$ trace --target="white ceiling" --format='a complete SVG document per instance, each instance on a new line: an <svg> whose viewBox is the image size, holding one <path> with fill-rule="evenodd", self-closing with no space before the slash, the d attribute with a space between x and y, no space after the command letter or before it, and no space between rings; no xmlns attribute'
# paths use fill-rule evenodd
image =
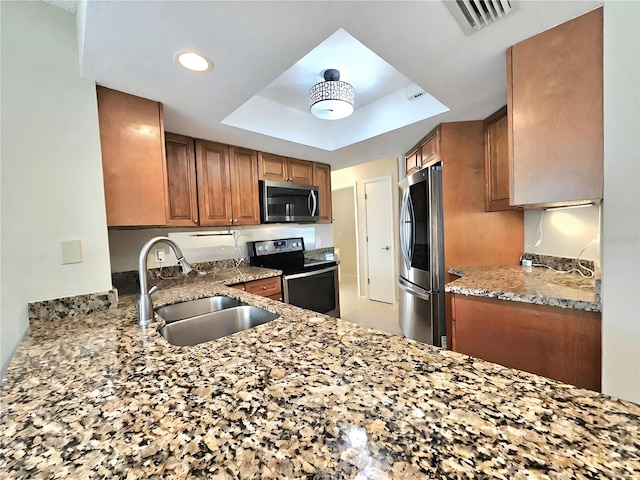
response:
<svg viewBox="0 0 640 480"><path fill-rule="evenodd" d="M330 163L334 169L383 158L400 156L440 122L483 119L506 103L506 49L511 45L601 5L601 1L521 1L522 9L473 35L466 36L442 1L338 1L334 2L292 1L223 2L105 1L78 2L78 17L82 75L105 86L164 103L165 130L283 155ZM297 63L340 28L382 59L407 80L390 80L356 92L356 113L345 120L321 121L305 111L309 88L320 80L326 68L340 68L343 80L349 81L350 66L303 63L309 71L301 71ZM368 110L382 97L403 88L402 81L416 83L451 110L425 120L408 119L411 124L380 135L373 130L380 118L389 115L390 104L383 106L383 113ZM203 74L187 72L173 60L176 51L197 50L213 61L213 70ZM364 126L375 133L373 137L347 146L353 134ZM244 129L221 123L226 117L229 124L235 115L245 117ZM282 113L282 107L297 112L293 119ZM289 133L302 124L300 136ZM259 104L247 111L245 107L258 99Z"/></svg>
<svg viewBox="0 0 640 480"><path fill-rule="evenodd" d="M269 136L329 151L333 151L436 115L448 111L447 107L426 93L409 100L409 88L413 94L423 90L344 30L340 28L271 83L224 119L221 123ZM329 68L339 69L340 79L351 84L355 91L355 111L352 116L338 121L326 121L309 114L309 88L319 82L324 81L323 72Z"/></svg>

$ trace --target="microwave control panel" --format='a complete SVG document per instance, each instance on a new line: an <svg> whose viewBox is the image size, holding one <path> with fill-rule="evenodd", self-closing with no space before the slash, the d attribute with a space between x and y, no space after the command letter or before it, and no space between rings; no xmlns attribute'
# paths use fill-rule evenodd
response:
<svg viewBox="0 0 640 480"><path fill-rule="evenodd" d="M251 256L260 256L291 252L304 251L304 243L302 238L291 238L289 239L274 240L253 242L250 249L249 254Z"/></svg>

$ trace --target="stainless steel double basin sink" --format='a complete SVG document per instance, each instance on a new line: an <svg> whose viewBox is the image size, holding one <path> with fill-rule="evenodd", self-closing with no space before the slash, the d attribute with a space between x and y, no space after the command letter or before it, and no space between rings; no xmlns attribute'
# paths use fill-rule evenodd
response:
<svg viewBox="0 0 640 480"><path fill-rule="evenodd" d="M281 316L258 307L248 305L233 298L222 295L178 303L159 308L154 311L167 323L160 329L160 333L171 345L186 346L195 345L220 338L235 333L269 322Z"/></svg>

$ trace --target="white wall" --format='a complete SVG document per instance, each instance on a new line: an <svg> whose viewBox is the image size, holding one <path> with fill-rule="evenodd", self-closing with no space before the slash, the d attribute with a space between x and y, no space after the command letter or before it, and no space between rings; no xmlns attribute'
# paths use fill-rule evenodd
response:
<svg viewBox="0 0 640 480"><path fill-rule="evenodd" d="M606 1L604 7L604 186L602 253L603 349L603 393L640 403L640 197L639 193L640 175L640 3L633 1L624 2Z"/></svg>
<svg viewBox="0 0 640 480"><path fill-rule="evenodd" d="M524 211L524 224L525 242L524 251L528 252L562 257L575 258L582 252L580 259L600 261L600 205L566 209L538 210ZM542 240L538 243L541 237L540 228L540 221L542 215Z"/></svg>
<svg viewBox="0 0 640 480"><path fill-rule="evenodd" d="M75 19L73 15L43 2L2 2L1 6L2 116L1 149L2 166L1 191L2 224L1 279L0 357L3 374L28 325L27 302L109 290L111 285L95 88L94 83L80 78L77 48ZM60 265L59 240L81 239L84 261L78 264Z"/></svg>
<svg viewBox="0 0 640 480"><path fill-rule="evenodd" d="M233 227L230 232L236 232L238 250L236 250L233 236L219 236L195 237L194 233L228 233L227 228L215 228L183 229L175 228L134 229L109 229L109 241L111 256L111 272L124 272L138 269L138 261L141 248L147 241L156 236L168 236L177 243L186 259L191 263L247 257L247 242L295 237L303 237L306 250L333 246L333 224L272 224L264 225ZM160 245L166 252L166 262L162 264L156 263L152 251L147 260L148 267L153 268L177 264L175 257L168 247Z"/></svg>
<svg viewBox="0 0 640 480"><path fill-rule="evenodd" d="M384 176L391 176L393 205L392 204L393 222L393 240L394 244L393 251L398 252L397 246L398 232L398 218L399 206L397 185L398 181L398 162L396 158L376 160L348 168L332 171L331 175L332 189L336 190L342 187L356 185L357 197L358 224L360 279L360 289L361 295L365 296L367 291L366 284L366 267L365 248L366 228L364 190L364 181ZM396 257L396 272L397 270L397 259Z"/></svg>
<svg viewBox="0 0 640 480"><path fill-rule="evenodd" d="M348 275L354 278L357 276L357 243L355 198L355 189L353 186L332 190L332 203L336 206L333 210L334 224L334 246L339 249L340 269L341 275Z"/></svg>

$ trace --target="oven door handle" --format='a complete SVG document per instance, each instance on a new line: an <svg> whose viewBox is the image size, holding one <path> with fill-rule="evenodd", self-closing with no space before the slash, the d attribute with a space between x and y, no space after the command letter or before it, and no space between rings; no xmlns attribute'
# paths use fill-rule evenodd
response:
<svg viewBox="0 0 640 480"><path fill-rule="evenodd" d="M285 280L307 277L320 274L329 272L337 270L338 266L336 265L327 268L318 270L314 270L307 272L289 275L284 275L283 278Z"/></svg>

